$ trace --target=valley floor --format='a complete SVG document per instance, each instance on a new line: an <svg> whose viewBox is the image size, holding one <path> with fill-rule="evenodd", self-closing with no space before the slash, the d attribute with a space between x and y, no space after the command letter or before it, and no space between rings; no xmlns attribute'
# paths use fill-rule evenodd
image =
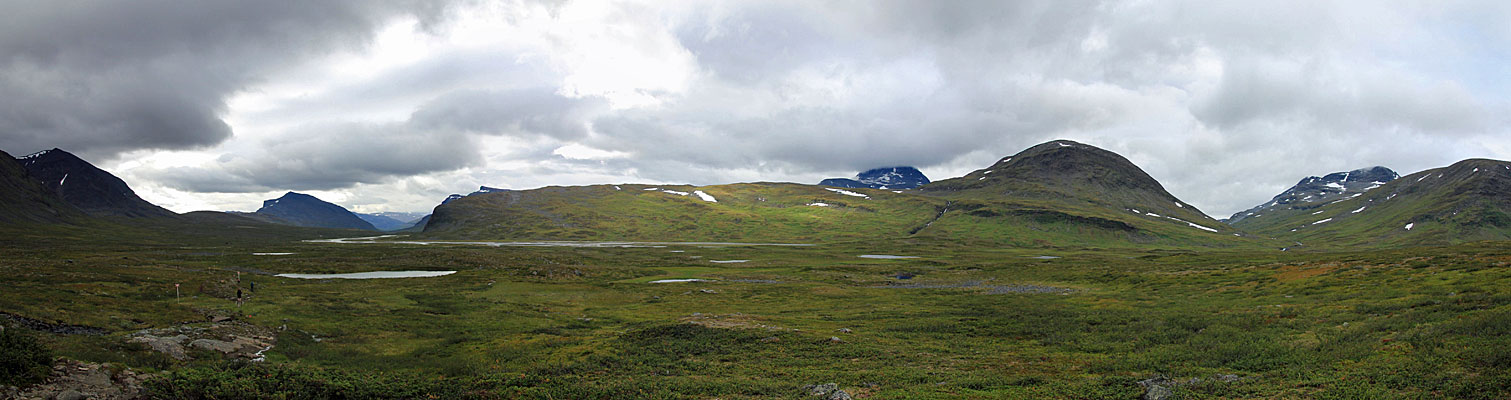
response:
<svg viewBox="0 0 1511 400"><path fill-rule="evenodd" d="M50 333L10 323L5 332L30 331L58 355L156 375L143 384L152 396L174 398L278 397L299 398L808 398L811 385L830 383L856 398L1130 398L1167 392L1178 398L1511 398L1511 243L1486 243L1451 247L1329 253L1070 250L987 248L908 240L844 243L802 247L670 244L652 247L497 247L454 245L309 243L295 240L150 242L80 238L16 240L0 247L0 311L39 322L101 328L103 335ZM268 337L271 350L225 354L188 346L186 362L158 352L133 336L222 331L233 325L247 338ZM290 279L272 273L345 273L398 270L458 271L451 275L396 279ZM250 298L240 307L233 301L237 288ZM859 255L898 255L918 258L863 258Z"/></svg>

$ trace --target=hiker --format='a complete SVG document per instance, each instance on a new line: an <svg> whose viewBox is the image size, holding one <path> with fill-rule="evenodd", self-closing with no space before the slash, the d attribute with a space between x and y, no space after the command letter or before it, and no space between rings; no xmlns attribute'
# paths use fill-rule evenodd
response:
<svg viewBox="0 0 1511 400"><path fill-rule="evenodd" d="M249 280L250 290L250 292L255 293L255 281L253 281Z"/></svg>
<svg viewBox="0 0 1511 400"><path fill-rule="evenodd" d="M240 307L241 307L243 303L243 294L242 289L238 288L236 296L236 302L239 308Z"/></svg>

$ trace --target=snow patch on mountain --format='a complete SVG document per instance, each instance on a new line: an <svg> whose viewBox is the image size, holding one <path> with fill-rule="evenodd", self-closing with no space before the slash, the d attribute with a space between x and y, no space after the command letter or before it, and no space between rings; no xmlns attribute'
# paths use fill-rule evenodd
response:
<svg viewBox="0 0 1511 400"><path fill-rule="evenodd" d="M1314 208L1319 204L1328 204L1359 197L1366 192L1379 188L1398 178L1398 174L1386 167L1375 167L1332 173L1322 176L1312 176L1302 179L1295 185L1275 197L1271 201L1259 206L1233 214L1226 222L1233 224L1260 214L1295 212Z"/></svg>
<svg viewBox="0 0 1511 400"><path fill-rule="evenodd" d="M826 190L834 192L840 194L849 196L860 197L864 198L869 199L869 196L864 194L859 193L845 190L841 189L831 188L825 188Z"/></svg>

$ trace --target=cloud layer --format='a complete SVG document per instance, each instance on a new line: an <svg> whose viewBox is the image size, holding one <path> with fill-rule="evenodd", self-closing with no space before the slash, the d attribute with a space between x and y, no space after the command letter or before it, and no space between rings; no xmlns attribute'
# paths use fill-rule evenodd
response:
<svg viewBox="0 0 1511 400"><path fill-rule="evenodd" d="M61 146L104 160L152 199L176 208L231 208L281 190L314 190L368 209L427 210L445 193L469 191L476 185L513 187L634 181L709 184L756 180L814 181L883 165L917 165L936 179L957 176L1039 142L1066 137L1120 152L1167 185L1173 194L1219 217L1264 201L1304 176L1381 164L1407 173L1471 157L1511 158L1504 138L1510 89L1502 63L1511 49L1508 6L1493 2L1430 2L1389 5L1369 2L1026 1L790 1L373 3L263 4L141 2L4 7L0 35L0 88L9 95L0 113L0 147L16 153Z"/></svg>

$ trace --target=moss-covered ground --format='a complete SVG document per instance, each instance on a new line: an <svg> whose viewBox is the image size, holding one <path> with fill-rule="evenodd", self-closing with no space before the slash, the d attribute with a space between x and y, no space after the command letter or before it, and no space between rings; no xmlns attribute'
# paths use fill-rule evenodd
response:
<svg viewBox="0 0 1511 400"><path fill-rule="evenodd" d="M232 235L113 234L58 228L56 232L10 231L0 253L0 311L44 321L105 328L106 336L39 334L43 343L62 356L166 372L151 385L156 396L186 398L800 398L803 385L832 382L860 398L1135 398L1144 391L1137 381L1158 376L1198 381L1173 388L1179 398L1511 398L1511 243L1497 242L1390 250L1313 252L1001 248L922 239L833 242L807 247L669 245L664 247L500 247L496 246L302 243L303 231L238 240ZM212 314L230 315L280 332L266 362L175 361L124 342L132 331L197 322ZM273 273L363 272L382 270L456 270L456 274L429 278L362 280L304 280L273 277ZM253 295L241 308L230 300L238 286ZM865 259L862 254L916 255L912 259ZM654 279L706 278L703 282L646 283Z"/></svg>

